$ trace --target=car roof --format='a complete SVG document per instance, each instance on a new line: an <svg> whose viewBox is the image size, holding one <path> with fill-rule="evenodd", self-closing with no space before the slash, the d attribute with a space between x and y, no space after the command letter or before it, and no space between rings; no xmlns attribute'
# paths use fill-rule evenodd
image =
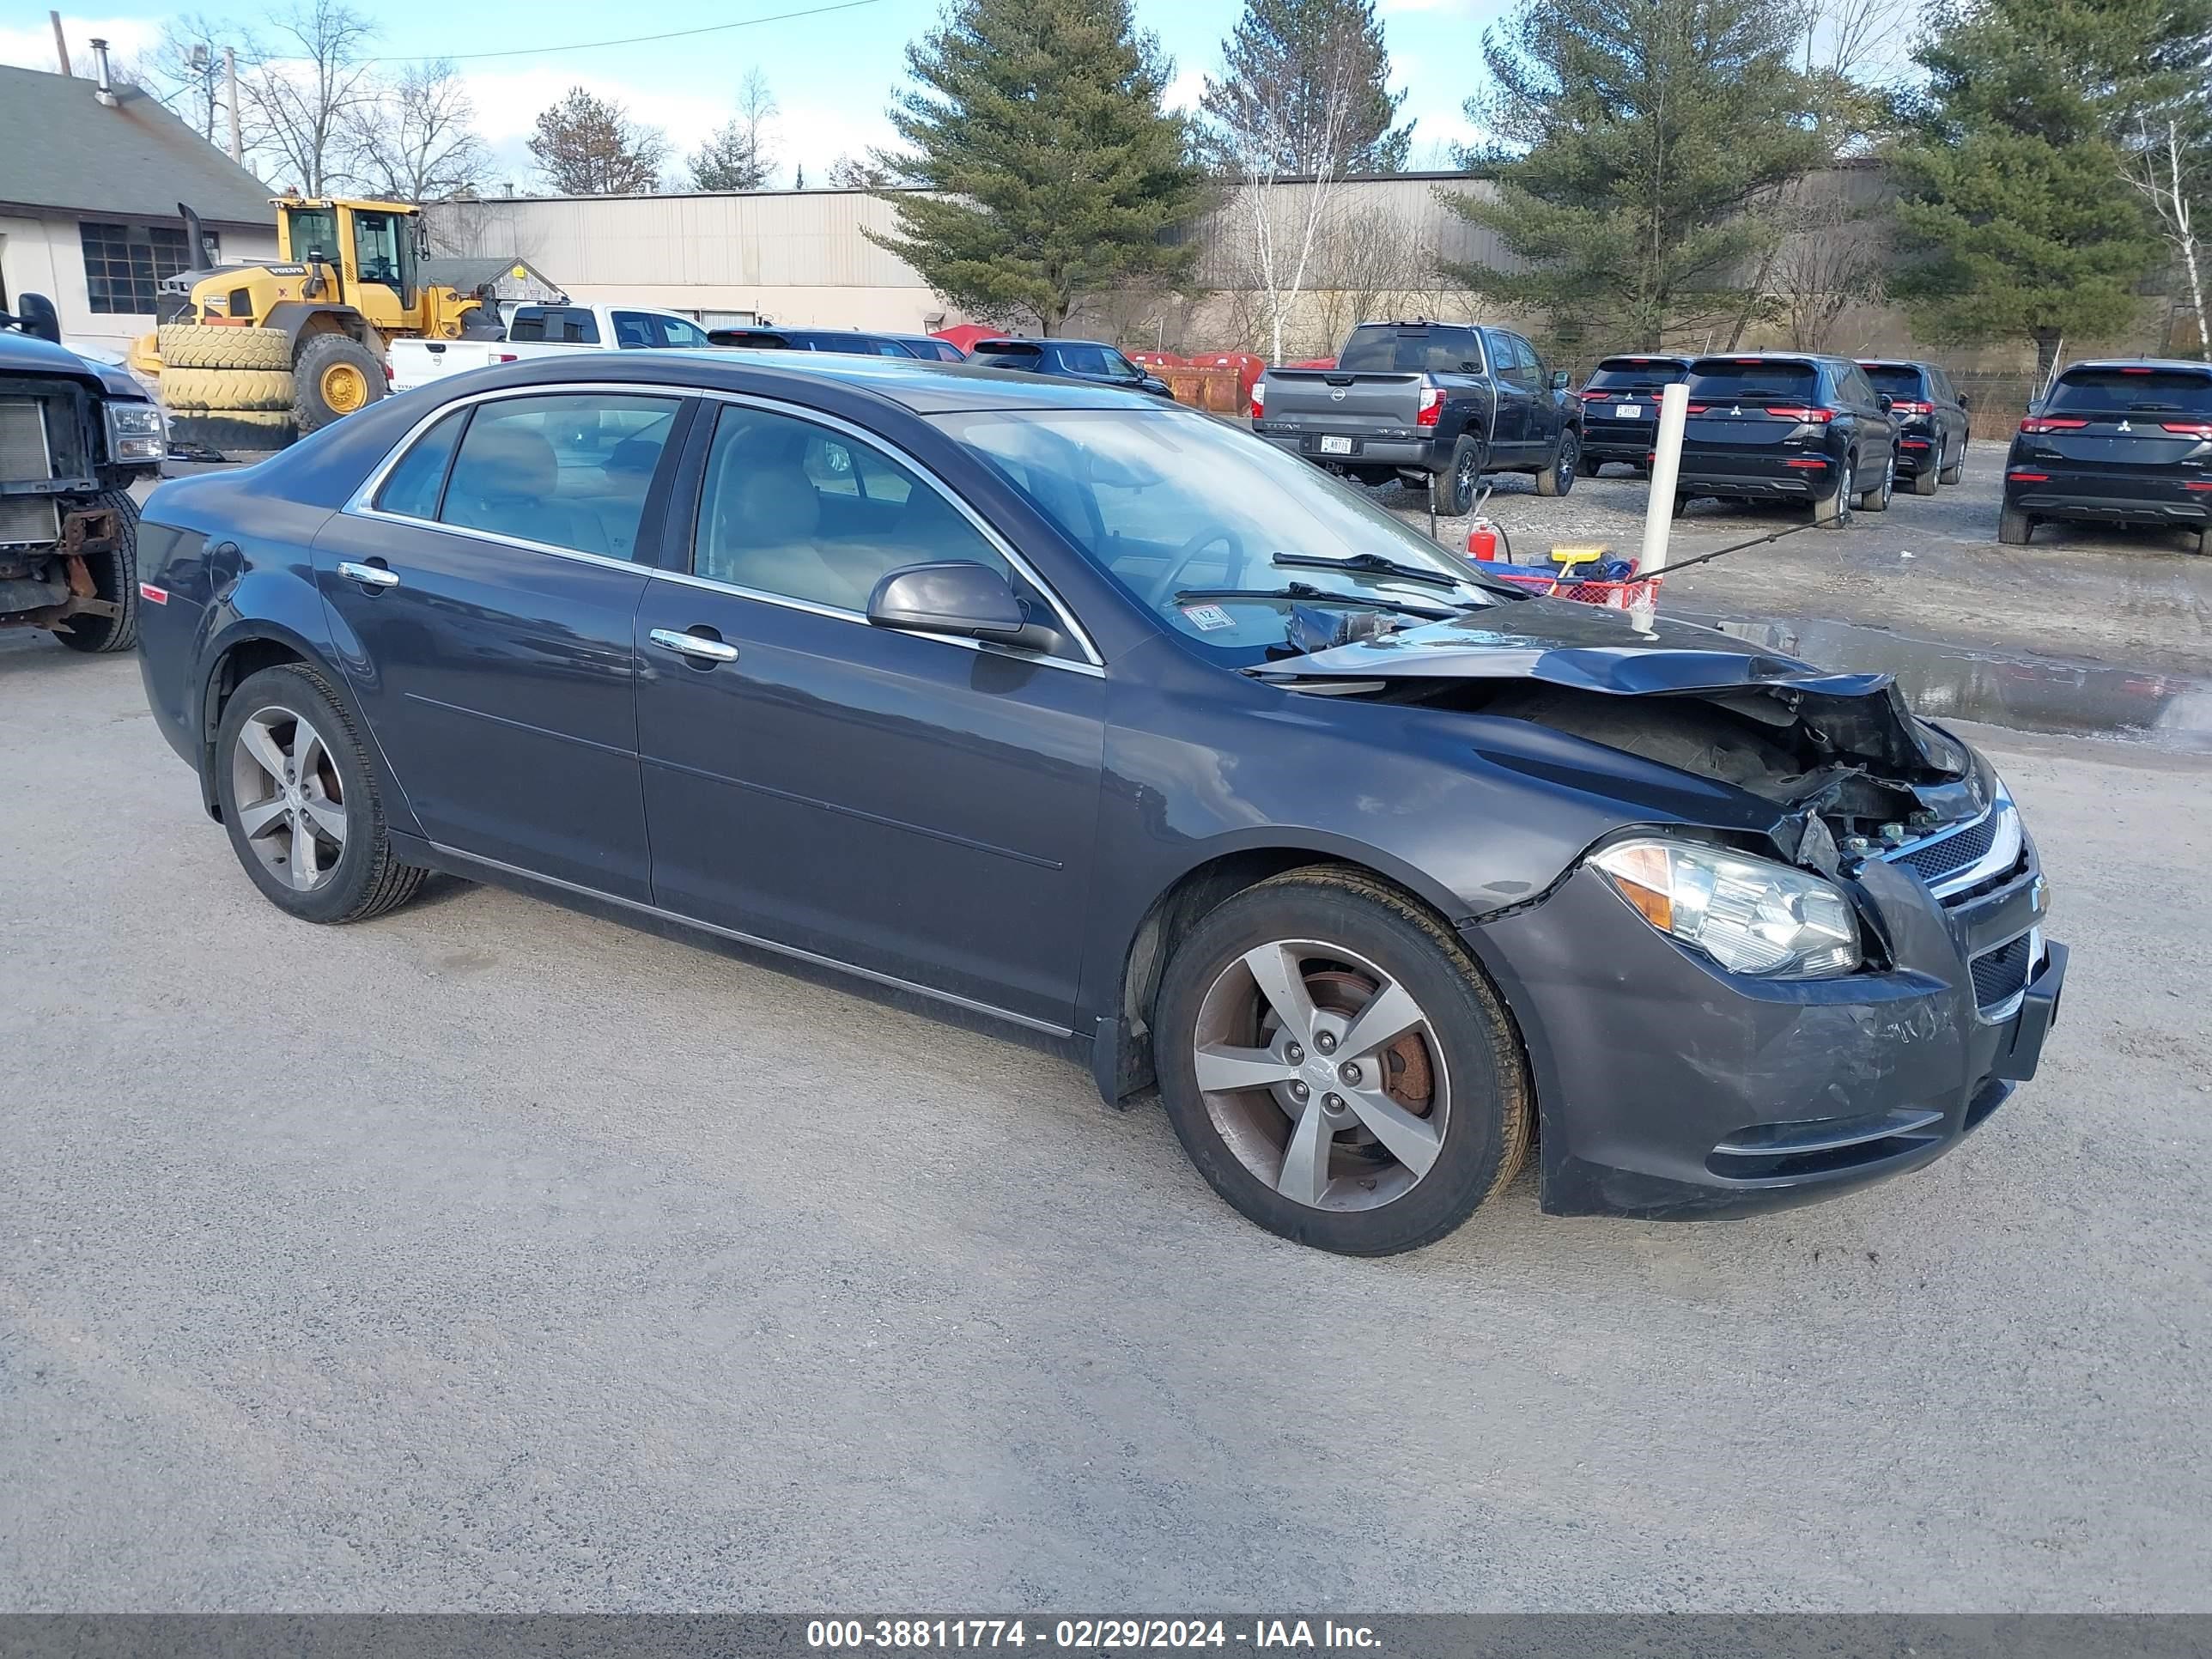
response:
<svg viewBox="0 0 2212 1659"><path fill-rule="evenodd" d="M1620 352L1607 355L1600 360L1599 366L1619 362L1687 364L1698 359L1692 356L1662 353Z"/></svg>
<svg viewBox="0 0 2212 1659"><path fill-rule="evenodd" d="M757 393L778 385L797 387L827 381L916 415L1017 408L1161 410L1162 402L1154 396L1079 381L1044 379L1032 374L929 359L720 348L679 348L649 351L570 351L471 372L467 377L471 391L575 380L687 385L703 390Z"/></svg>
<svg viewBox="0 0 2212 1659"><path fill-rule="evenodd" d="M2194 360L2128 358L2121 359L2085 360L2067 364L2058 372L2062 374L2080 369L2115 370L2134 368L2160 371L2181 371L2203 375L2212 375L2212 363Z"/></svg>
<svg viewBox="0 0 2212 1659"><path fill-rule="evenodd" d="M1937 367L1928 360L1916 360L1874 357L1854 359L1861 368L1898 368L1918 369L1924 371L1930 370Z"/></svg>

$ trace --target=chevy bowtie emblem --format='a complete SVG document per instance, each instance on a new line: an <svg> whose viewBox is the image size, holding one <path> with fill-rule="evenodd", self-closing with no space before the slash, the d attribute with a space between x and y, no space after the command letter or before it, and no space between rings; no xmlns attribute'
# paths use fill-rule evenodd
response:
<svg viewBox="0 0 2212 1659"><path fill-rule="evenodd" d="M2124 433L2131 432L2132 428L2130 422L2123 420L2118 425L2117 429L2120 432Z"/></svg>

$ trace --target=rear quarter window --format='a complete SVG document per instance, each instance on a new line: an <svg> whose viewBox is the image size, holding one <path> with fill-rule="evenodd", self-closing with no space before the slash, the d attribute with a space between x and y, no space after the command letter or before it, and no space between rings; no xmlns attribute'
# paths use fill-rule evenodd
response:
<svg viewBox="0 0 2212 1659"><path fill-rule="evenodd" d="M2044 411L2096 410L2151 413L2177 412L2201 416L2212 415L2212 375L2181 370L2075 369L2063 373L2042 405Z"/></svg>
<svg viewBox="0 0 2212 1659"><path fill-rule="evenodd" d="M470 411L465 408L447 414L420 436L387 475L376 495L374 505L378 510L428 520L435 520L450 462Z"/></svg>

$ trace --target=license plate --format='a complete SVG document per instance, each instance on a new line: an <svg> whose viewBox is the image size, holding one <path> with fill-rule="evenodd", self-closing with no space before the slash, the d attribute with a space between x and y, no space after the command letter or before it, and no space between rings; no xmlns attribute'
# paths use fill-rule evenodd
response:
<svg viewBox="0 0 2212 1659"><path fill-rule="evenodd" d="M1353 442L1350 437L1325 435L1319 439L1319 449L1321 453L1328 454L1348 455L1353 453Z"/></svg>
<svg viewBox="0 0 2212 1659"><path fill-rule="evenodd" d="M1641 405L1631 404L1620 404L1614 406L1612 412L1616 418L1639 418L1644 412Z"/></svg>

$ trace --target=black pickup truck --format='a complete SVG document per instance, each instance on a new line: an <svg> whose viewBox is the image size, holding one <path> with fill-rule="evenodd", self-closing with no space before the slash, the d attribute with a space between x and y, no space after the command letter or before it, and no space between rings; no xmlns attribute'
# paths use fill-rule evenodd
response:
<svg viewBox="0 0 2212 1659"><path fill-rule="evenodd" d="M1252 430L1272 443L1366 485L1402 480L1425 488L1434 480L1438 511L1455 515L1469 511L1483 473L1519 471L1534 474L1540 495L1565 495L1576 477L1582 441L1580 404L1566 394L1567 375L1549 370L1528 340L1501 327L1416 321L1362 324L1352 333L1332 368L1269 368L1252 391Z"/></svg>
<svg viewBox="0 0 2212 1659"><path fill-rule="evenodd" d="M86 360L61 346L55 308L43 295L24 295L17 314L0 313L0 624L49 628L64 644L85 653L128 650L136 643L138 592L136 571L137 508L128 489L136 478L157 477L167 447L163 413L125 370Z"/></svg>

